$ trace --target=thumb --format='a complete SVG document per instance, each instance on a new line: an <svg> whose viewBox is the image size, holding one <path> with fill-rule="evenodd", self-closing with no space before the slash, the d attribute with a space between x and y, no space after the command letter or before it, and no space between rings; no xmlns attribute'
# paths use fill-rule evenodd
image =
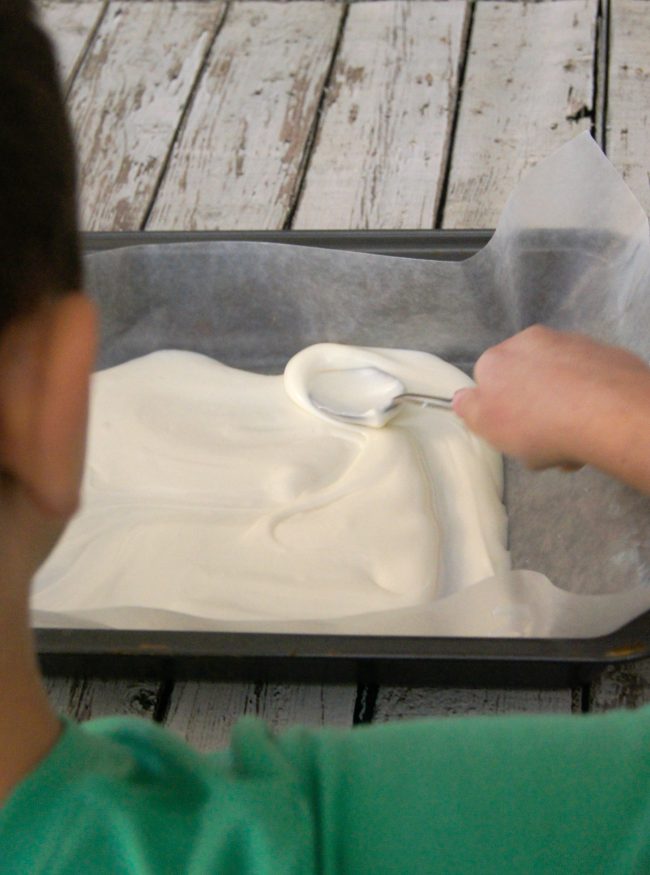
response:
<svg viewBox="0 0 650 875"><path fill-rule="evenodd" d="M463 388L455 392L452 401L452 409L471 429L478 417L478 413L479 401L477 388Z"/></svg>

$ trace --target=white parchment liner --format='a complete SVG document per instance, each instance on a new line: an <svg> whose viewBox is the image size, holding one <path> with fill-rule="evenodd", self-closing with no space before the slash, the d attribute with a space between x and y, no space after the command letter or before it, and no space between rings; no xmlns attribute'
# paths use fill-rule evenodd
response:
<svg viewBox="0 0 650 875"><path fill-rule="evenodd" d="M102 347L98 367L108 367L161 348L188 349L210 355L231 366L267 373L280 373L288 359L303 346L322 341L425 350L436 354L468 371L484 349L535 322L577 331L626 347L650 360L650 243L647 217L621 178L587 133L580 135L533 169L511 195L489 245L462 263L387 257L273 244L225 242L154 245L100 253L87 258L87 285L102 310ZM139 609L117 605L71 614L39 612L37 575L33 616L35 625L163 629L207 629L365 634L580 638L609 633L650 608L650 499L588 468L572 475L553 470L539 474L507 461L505 500L509 515L513 567L531 569L485 580L427 606L345 618L334 621L227 623L164 610Z"/></svg>

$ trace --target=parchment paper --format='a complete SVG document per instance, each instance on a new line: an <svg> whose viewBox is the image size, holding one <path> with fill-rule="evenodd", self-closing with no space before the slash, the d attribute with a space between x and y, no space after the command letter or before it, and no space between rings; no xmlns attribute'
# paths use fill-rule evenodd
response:
<svg viewBox="0 0 650 875"><path fill-rule="evenodd" d="M587 132L574 139L533 169L511 195L489 245L462 263L368 255L273 244L225 242L153 245L100 253L87 257L87 286L102 312L102 342L98 368L106 368L161 348L187 349L210 355L231 366L267 373L280 373L289 357L307 345L322 341L416 349L435 353L469 372L483 350L535 322L578 331L627 347L650 360L650 246L647 217L635 198ZM487 580L433 603L430 607L315 623L218 623L172 612L113 608L67 616L34 611L36 626L105 625L122 628L227 629L383 634L560 637L586 637L608 633L650 608L650 499L588 468L571 475L555 470L535 474L510 460L506 462L506 494L513 568L530 570Z"/></svg>

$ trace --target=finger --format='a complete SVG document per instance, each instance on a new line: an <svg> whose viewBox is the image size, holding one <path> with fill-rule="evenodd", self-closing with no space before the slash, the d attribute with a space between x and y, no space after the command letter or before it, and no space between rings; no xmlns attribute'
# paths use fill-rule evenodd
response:
<svg viewBox="0 0 650 875"><path fill-rule="evenodd" d="M465 388L456 391L452 399L452 410L471 428L478 418L478 412L479 402L477 388Z"/></svg>
<svg viewBox="0 0 650 875"><path fill-rule="evenodd" d="M557 468L562 471L568 473L573 473L583 468L585 464L571 461L556 461L545 459L525 459L524 462L528 469L534 471L540 471L547 470L551 468Z"/></svg>

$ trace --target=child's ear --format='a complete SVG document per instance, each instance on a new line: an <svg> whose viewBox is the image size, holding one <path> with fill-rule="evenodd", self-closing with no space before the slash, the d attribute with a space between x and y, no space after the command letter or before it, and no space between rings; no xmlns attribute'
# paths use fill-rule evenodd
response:
<svg viewBox="0 0 650 875"><path fill-rule="evenodd" d="M41 512L48 516L67 517L77 509L84 460L89 380L94 360L96 341L96 314L94 304L82 293L71 293L44 305L28 316L12 323L0 339L0 467L25 489Z"/></svg>

